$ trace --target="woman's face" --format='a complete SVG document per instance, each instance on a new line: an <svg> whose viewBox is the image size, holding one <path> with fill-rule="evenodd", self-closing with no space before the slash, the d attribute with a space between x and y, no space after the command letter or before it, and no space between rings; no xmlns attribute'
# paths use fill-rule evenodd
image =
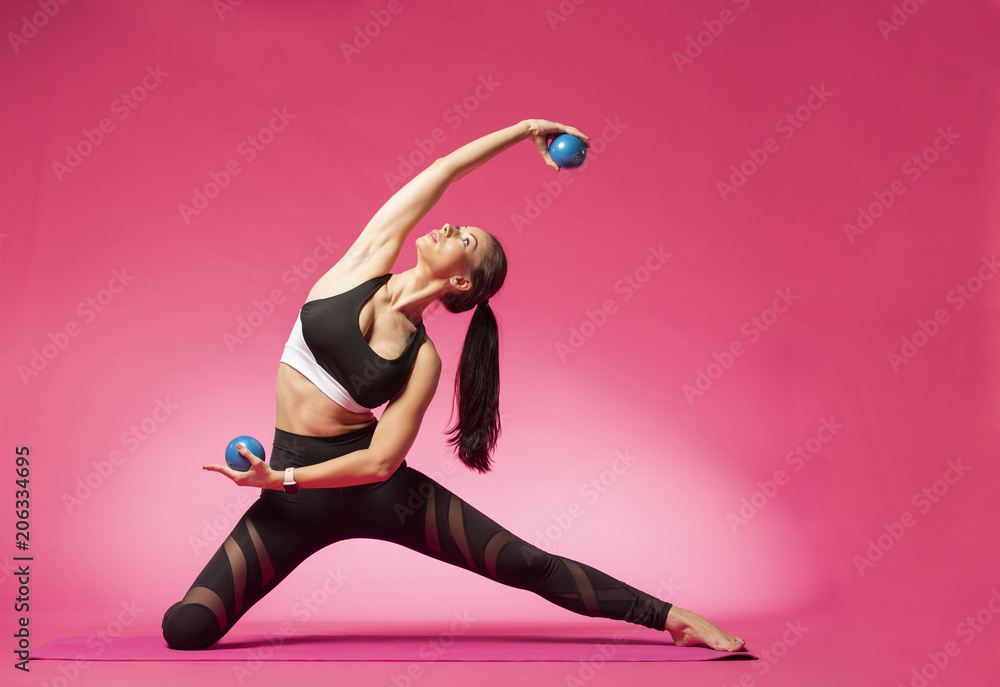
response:
<svg viewBox="0 0 1000 687"><path fill-rule="evenodd" d="M469 226L456 226L446 222L441 229L432 231L416 240L418 259L426 263L436 277L461 277L466 285L470 284L467 277L469 269L489 250L489 236L481 229Z"/></svg>

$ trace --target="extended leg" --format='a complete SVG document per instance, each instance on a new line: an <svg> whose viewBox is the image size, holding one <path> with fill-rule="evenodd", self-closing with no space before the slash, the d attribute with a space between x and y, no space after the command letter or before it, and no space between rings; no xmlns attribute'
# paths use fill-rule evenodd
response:
<svg viewBox="0 0 1000 687"><path fill-rule="evenodd" d="M404 465L388 481L375 485L345 489L346 517L361 524L356 535L394 542L438 559L467 569L507 585L531 591L554 603L579 614L623 620L663 631L671 605L634 588L588 565L546 552L517 537L451 492L423 474Z"/></svg>

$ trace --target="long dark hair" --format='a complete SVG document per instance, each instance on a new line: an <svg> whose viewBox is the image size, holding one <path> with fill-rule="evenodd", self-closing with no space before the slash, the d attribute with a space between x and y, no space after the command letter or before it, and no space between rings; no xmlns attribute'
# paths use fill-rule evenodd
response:
<svg viewBox="0 0 1000 687"><path fill-rule="evenodd" d="M484 473L490 470L491 455L500 434L499 391L499 335L497 321L487 301L502 287L506 276L507 264L505 253L499 241L491 235L492 249L470 268L468 276L473 285L469 290L456 294L448 294L440 299L445 309L457 313L476 308L468 327L455 379L455 404L458 410L458 417L454 425L448 429L449 444L456 447L460 460L471 469Z"/></svg>

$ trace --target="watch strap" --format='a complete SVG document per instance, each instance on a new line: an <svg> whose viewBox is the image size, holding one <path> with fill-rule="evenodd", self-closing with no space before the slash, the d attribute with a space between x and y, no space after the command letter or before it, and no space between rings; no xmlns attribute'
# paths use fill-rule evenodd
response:
<svg viewBox="0 0 1000 687"><path fill-rule="evenodd" d="M295 481L293 472L295 467L290 467L285 469L284 478L284 484L283 484L285 493L293 494L298 492L298 487Z"/></svg>

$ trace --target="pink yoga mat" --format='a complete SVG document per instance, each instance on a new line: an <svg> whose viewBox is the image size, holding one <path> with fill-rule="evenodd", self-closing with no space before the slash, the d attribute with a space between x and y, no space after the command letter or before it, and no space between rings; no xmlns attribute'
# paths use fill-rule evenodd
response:
<svg viewBox="0 0 1000 687"><path fill-rule="evenodd" d="M655 639L602 637L403 635L319 635L285 636L277 634L256 634L224 638L208 649L199 651L178 651L169 649L160 636L134 636L117 638L106 644L94 642L92 637L74 636L57 639L32 651L31 659L122 661L240 661L250 659L276 661L539 661L556 662L589 661L697 661L727 659L757 659L754 654L747 652L721 652L702 647L681 647Z"/></svg>

